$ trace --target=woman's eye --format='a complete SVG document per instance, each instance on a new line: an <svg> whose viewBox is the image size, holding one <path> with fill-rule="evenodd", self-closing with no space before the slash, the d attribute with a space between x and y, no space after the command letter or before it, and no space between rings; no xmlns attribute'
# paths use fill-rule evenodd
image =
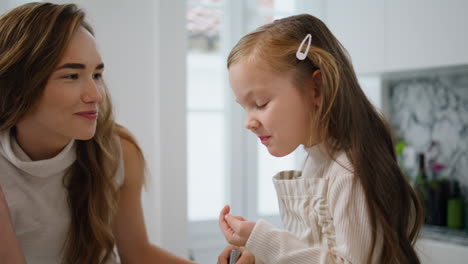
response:
<svg viewBox="0 0 468 264"><path fill-rule="evenodd" d="M68 74L70 75L66 75L62 78L67 79L74 80L78 79L78 74Z"/></svg>
<svg viewBox="0 0 468 264"><path fill-rule="evenodd" d="M93 74L93 79L98 80L102 79L102 73L97 73Z"/></svg>

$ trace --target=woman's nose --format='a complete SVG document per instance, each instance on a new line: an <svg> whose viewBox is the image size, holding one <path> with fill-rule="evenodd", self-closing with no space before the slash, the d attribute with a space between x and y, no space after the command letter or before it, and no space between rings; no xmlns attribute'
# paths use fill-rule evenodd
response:
<svg viewBox="0 0 468 264"><path fill-rule="evenodd" d="M88 81L86 89L84 94L83 95L83 101L86 103L101 103L103 99L102 90L98 84L93 80L89 80L91 81Z"/></svg>

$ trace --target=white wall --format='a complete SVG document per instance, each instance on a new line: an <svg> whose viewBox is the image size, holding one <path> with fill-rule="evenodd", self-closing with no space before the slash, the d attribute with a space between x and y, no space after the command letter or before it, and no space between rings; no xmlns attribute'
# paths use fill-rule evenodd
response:
<svg viewBox="0 0 468 264"><path fill-rule="evenodd" d="M164 0L160 1L144 0L135 1L121 0L73 0L77 5L85 10L88 16L88 20L95 30L97 42L106 67L104 76L112 95L118 122L130 129L135 135L142 147L146 157L150 174L148 178L147 191L144 195L144 205L146 225L152 242L181 256L186 257L187 253L186 164L185 81L185 1ZM55 3L67 3L71 1L56 0Z"/></svg>

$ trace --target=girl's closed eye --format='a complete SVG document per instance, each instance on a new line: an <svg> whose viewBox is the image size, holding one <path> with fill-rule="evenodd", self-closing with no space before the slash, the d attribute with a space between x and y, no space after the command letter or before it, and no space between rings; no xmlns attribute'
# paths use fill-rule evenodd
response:
<svg viewBox="0 0 468 264"><path fill-rule="evenodd" d="M259 109L265 108L268 104L270 102L266 101L258 101L260 102L256 102L256 108Z"/></svg>

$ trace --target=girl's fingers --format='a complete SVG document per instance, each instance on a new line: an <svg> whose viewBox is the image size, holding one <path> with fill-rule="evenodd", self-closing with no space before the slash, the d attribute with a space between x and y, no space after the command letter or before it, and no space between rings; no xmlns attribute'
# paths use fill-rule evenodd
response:
<svg viewBox="0 0 468 264"><path fill-rule="evenodd" d="M229 214L228 213L225 217L226 221L229 226L235 233L239 233L240 231L240 227L242 222L244 221L242 217L236 217Z"/></svg>
<svg viewBox="0 0 468 264"><path fill-rule="evenodd" d="M243 217L239 216L234 216L229 214L230 208L227 204L221 211L219 217L219 225L222 232L227 241L231 244L240 246L243 245L242 241L244 240L239 234L241 230L242 223L246 221Z"/></svg>
<svg viewBox="0 0 468 264"><path fill-rule="evenodd" d="M246 221L246 219L240 216L236 216L232 215L231 216L237 219L242 221Z"/></svg>
<svg viewBox="0 0 468 264"><path fill-rule="evenodd" d="M224 233L229 229L229 225L227 223L225 219L225 215L229 213L230 210L229 205L226 205L221 211L219 217L219 224L220 228L223 232Z"/></svg>
<svg viewBox="0 0 468 264"><path fill-rule="evenodd" d="M237 236L238 237L236 233L225 219L228 214L230 210L229 206L227 205L221 210L219 218L219 225L222 232L227 241L231 243L236 240Z"/></svg>
<svg viewBox="0 0 468 264"><path fill-rule="evenodd" d="M231 245L229 245L225 247L225 248L221 253L218 258L218 264L228 264L228 261L230 257L231 248L232 250L233 246Z"/></svg>
<svg viewBox="0 0 468 264"><path fill-rule="evenodd" d="M219 223L222 224L220 223L225 222L225 215L229 213L230 209L229 205L225 205L221 211L219 217Z"/></svg>
<svg viewBox="0 0 468 264"><path fill-rule="evenodd" d="M249 251L245 250L245 248L244 247L240 247L241 255L239 259L236 263L237 264L254 264L255 262L255 258Z"/></svg>

